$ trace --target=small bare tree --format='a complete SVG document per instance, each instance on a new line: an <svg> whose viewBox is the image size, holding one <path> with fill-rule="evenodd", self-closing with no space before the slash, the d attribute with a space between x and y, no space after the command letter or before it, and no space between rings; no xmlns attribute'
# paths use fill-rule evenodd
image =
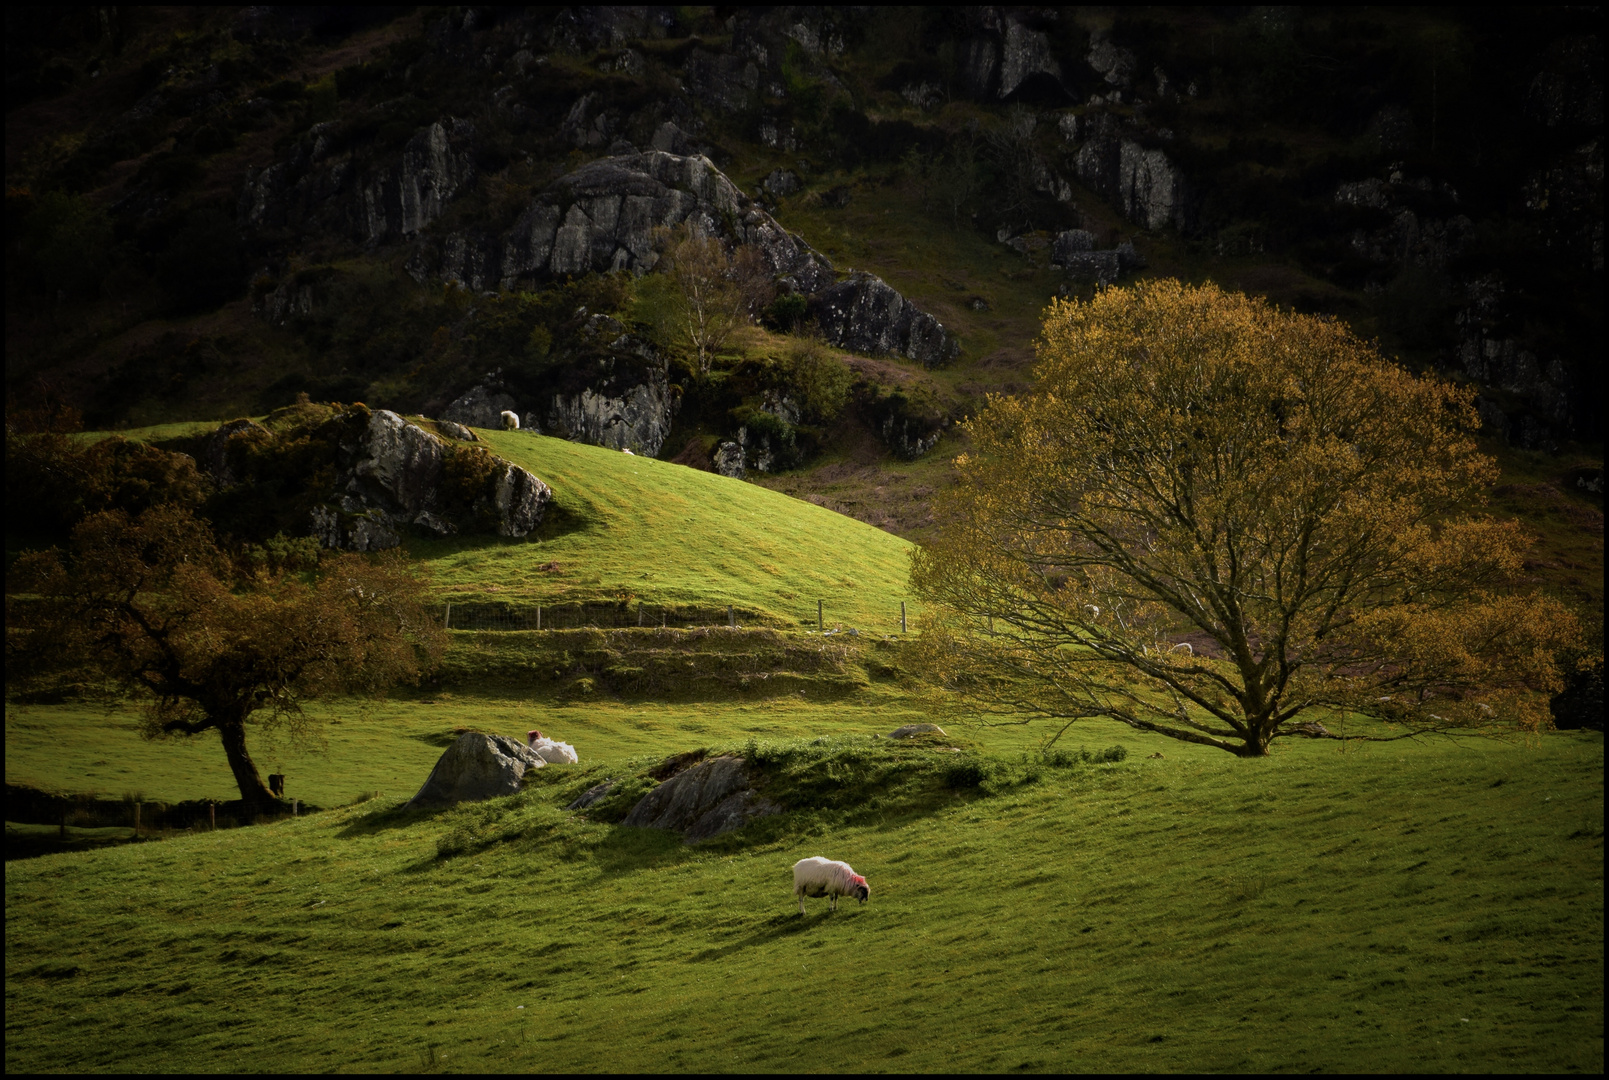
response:
<svg viewBox="0 0 1609 1080"><path fill-rule="evenodd" d="M773 287L763 257L753 246L739 245L730 255L720 240L704 234L684 223L675 229L657 229L655 238L664 268L676 286L680 305L673 325L676 335L694 357L698 378L703 379L710 371L715 354L724 346L738 327L751 323L755 312L768 299Z"/></svg>

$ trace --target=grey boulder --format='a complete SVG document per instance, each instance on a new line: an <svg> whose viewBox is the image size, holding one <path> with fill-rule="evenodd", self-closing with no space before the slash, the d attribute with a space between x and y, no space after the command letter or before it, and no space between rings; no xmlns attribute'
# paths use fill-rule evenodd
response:
<svg viewBox="0 0 1609 1080"><path fill-rule="evenodd" d="M680 831L687 843L695 843L741 827L758 818L779 813L780 808L758 794L753 788L745 759L728 755L707 760L682 771L660 785L639 801L623 821L622 825Z"/></svg>
<svg viewBox="0 0 1609 1080"><path fill-rule="evenodd" d="M466 801L478 801L518 793L528 771L544 767L546 763L532 751L512 738L469 731L462 735L442 754L425 783L410 802L411 806L444 806Z"/></svg>
<svg viewBox="0 0 1609 1080"><path fill-rule="evenodd" d="M943 736L947 733L939 726L931 723L918 723L901 726L890 733L888 737L897 739L914 737L919 735L930 734Z"/></svg>

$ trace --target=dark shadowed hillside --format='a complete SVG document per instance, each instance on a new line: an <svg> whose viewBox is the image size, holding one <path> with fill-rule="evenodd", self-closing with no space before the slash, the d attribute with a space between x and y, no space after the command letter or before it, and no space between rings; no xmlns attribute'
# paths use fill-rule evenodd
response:
<svg viewBox="0 0 1609 1080"><path fill-rule="evenodd" d="M96 428L263 413L308 395L489 425L507 408L541 431L751 477L919 539L960 419L988 392L1026 387L1040 312L1048 299L1147 274L1210 280L1347 320L1406 364L1476 384L1491 445L1568 503L1601 506L1603 221L1602 21L1594 9L612 8L56 8L7 13L7 397L13 427L70 407ZM717 237L731 257L751 252L750 325L721 342L706 373L679 333L664 232L676 226Z"/></svg>

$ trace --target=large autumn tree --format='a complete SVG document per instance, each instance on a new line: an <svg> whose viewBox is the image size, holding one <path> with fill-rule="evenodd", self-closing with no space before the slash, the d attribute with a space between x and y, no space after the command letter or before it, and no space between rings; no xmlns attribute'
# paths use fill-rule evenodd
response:
<svg viewBox="0 0 1609 1080"><path fill-rule="evenodd" d="M7 591L7 679L36 677L66 668L99 675L145 699L143 734L151 739L216 732L249 813L276 810L278 802L264 784L247 747L248 728L287 726L293 736L305 734L310 722L303 703L330 694L372 692L415 677L438 656L443 634L423 608L423 581L401 556L327 555L310 566L285 565L285 560L231 558L219 547L209 526L182 506L161 503L133 517L122 509L90 514L73 529L68 549L24 554L12 570L17 596Z"/></svg>
<svg viewBox="0 0 1609 1080"><path fill-rule="evenodd" d="M957 459L958 483L937 500L941 534L914 555L913 586L938 611L922 640L924 661L942 684L987 709L1060 720L1099 717L1245 756L1262 756L1281 735L1330 733L1322 722L1359 713L1401 723L1406 730L1547 724L1547 695L1561 685L1553 656L1577 634L1576 621L1560 603L1510 587L1528 542L1517 525L1480 514L1497 468L1475 446L1473 392L1404 371L1333 319L1299 315L1217 288L1163 281L1101 291L1091 301L1053 301L1042 332L1034 390L1020 397L993 397L967 428L976 451Z"/></svg>

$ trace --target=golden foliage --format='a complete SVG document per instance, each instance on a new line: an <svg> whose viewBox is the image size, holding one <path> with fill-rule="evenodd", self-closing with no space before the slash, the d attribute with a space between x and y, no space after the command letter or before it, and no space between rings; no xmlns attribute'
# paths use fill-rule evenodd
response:
<svg viewBox="0 0 1609 1080"><path fill-rule="evenodd" d="M266 567L236 568L216 545L209 527L183 507L160 504L133 518L119 510L91 515L74 529L69 550L26 553L15 565L12 578L35 597L27 602L7 592L7 678L25 679L65 666L94 671L145 697L148 705L142 731L150 738L218 729L244 800L261 804L271 801L245 749L245 724L268 728L285 722L297 738L309 732L302 702L328 694L379 691L399 681L411 681L440 656L445 636L422 606L424 584L402 556L327 555L312 572L272 572Z"/></svg>
<svg viewBox="0 0 1609 1080"><path fill-rule="evenodd" d="M913 586L942 611L923 647L929 668L948 684L1003 708L1066 718L1098 715L1243 754L1265 754L1271 738L1296 732L1303 714L1346 708L1433 728L1506 719L1532 728L1547 721L1544 694L1559 685L1552 657L1577 631L1561 604L1505 592L1528 542L1517 526L1476 515L1497 470L1475 447L1473 392L1401 370L1333 319L1297 315L1219 288L1162 281L1104 290L1089 301L1053 301L1044 324L1035 392L1019 398L993 397L967 428L976 452L957 459L959 483L939 500L942 536L914 556Z"/></svg>

